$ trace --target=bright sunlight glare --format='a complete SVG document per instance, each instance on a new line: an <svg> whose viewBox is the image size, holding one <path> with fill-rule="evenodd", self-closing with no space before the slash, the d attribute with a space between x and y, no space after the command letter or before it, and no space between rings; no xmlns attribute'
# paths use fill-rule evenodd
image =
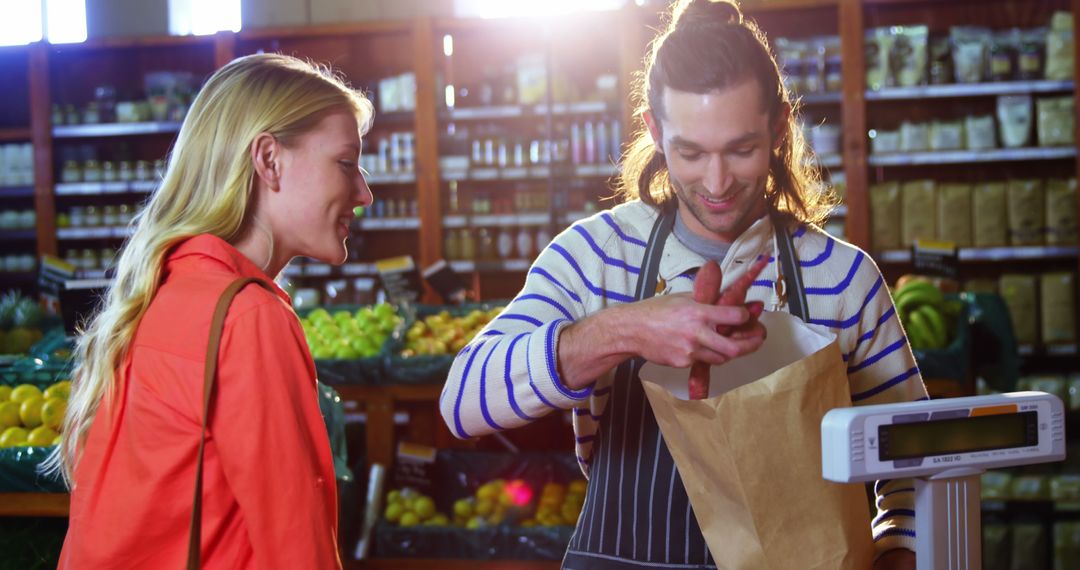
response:
<svg viewBox="0 0 1080 570"><path fill-rule="evenodd" d="M87 38L86 4L85 0L46 0L46 37L50 43L77 43L84 42Z"/></svg>
<svg viewBox="0 0 1080 570"><path fill-rule="evenodd" d="M241 28L241 0L169 0L170 32L175 35L209 35L221 31L229 31L238 32Z"/></svg>
<svg viewBox="0 0 1080 570"><path fill-rule="evenodd" d="M42 40L42 7L41 0L16 0L3 3L6 15L0 21L0 45L18 45L31 43Z"/></svg>
<svg viewBox="0 0 1080 570"><path fill-rule="evenodd" d="M491 18L539 17L550 16L586 11L614 10L623 6L627 0L548 0L544 1L532 0L456 0L455 6L459 16Z"/></svg>

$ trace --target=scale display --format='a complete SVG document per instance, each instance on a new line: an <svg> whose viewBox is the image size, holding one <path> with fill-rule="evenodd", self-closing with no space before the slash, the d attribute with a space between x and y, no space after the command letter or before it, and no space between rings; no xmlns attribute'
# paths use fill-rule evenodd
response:
<svg viewBox="0 0 1080 570"><path fill-rule="evenodd" d="M1024 412L910 423L885 424L878 427L879 445L879 460L883 461L974 452L978 451L1038 446L1037 411Z"/></svg>
<svg viewBox="0 0 1080 570"><path fill-rule="evenodd" d="M933 475L945 469L962 467L984 469L1056 461L1064 457L1065 432L1063 407L1060 400L1050 395L1036 392L1016 393L854 407L830 410L822 421L822 444L823 474L826 479L841 482L853 482L909 476Z"/></svg>

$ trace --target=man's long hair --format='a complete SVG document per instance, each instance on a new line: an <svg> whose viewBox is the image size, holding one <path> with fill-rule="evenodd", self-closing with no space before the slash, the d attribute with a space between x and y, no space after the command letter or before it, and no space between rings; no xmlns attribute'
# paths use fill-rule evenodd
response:
<svg viewBox="0 0 1080 570"><path fill-rule="evenodd" d="M745 19L739 8L728 0L681 0L674 4L668 25L652 42L641 73L635 86L636 117L650 111L659 124L665 113L663 95L666 86L679 91L702 94L730 88L746 80L756 80L760 87L771 126L791 104L775 59L762 32L753 21ZM784 125L779 146L771 151L769 177L765 190L771 207L802 222L821 224L835 204L834 194L822 190L820 171L812 164L813 154L802 134L793 109ZM658 151L648 130L639 121L639 127L622 160L622 170L616 192L626 200L639 199L658 208L675 198L664 155Z"/></svg>

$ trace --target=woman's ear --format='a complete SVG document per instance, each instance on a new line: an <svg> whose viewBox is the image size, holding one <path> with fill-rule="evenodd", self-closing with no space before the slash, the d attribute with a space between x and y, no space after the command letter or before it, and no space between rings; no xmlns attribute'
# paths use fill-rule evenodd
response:
<svg viewBox="0 0 1080 570"><path fill-rule="evenodd" d="M274 136L268 133L260 133L253 141L250 148L251 158L254 168L257 182L273 191L278 190L280 181L281 145Z"/></svg>

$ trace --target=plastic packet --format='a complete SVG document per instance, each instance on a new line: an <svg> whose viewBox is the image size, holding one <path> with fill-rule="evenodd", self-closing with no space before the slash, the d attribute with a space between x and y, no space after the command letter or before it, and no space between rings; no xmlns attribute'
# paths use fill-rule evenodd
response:
<svg viewBox="0 0 1080 570"><path fill-rule="evenodd" d="M961 121L935 121L930 124L929 131L929 146L931 150L958 150L963 148L965 137L964 123Z"/></svg>
<svg viewBox="0 0 1080 570"><path fill-rule="evenodd" d="M900 186L898 182L892 181L872 186L869 190L871 213L872 243L874 249L878 251L897 248L901 247L900 200Z"/></svg>
<svg viewBox="0 0 1080 570"><path fill-rule="evenodd" d="M891 28L892 42L890 49L890 74L893 80L892 84L902 87L910 87L925 84L927 79L928 29L924 24L917 26L896 26Z"/></svg>
<svg viewBox="0 0 1080 570"><path fill-rule="evenodd" d="M1076 203L1077 187L1077 178L1068 179L1047 179L1046 184L1046 244L1051 245L1072 245L1077 243Z"/></svg>
<svg viewBox="0 0 1080 570"><path fill-rule="evenodd" d="M1069 12L1059 11L1054 14L1051 21L1051 26L1046 37L1045 78L1049 80L1063 81L1073 79L1074 75L1074 34L1072 16Z"/></svg>
<svg viewBox="0 0 1080 570"><path fill-rule="evenodd" d="M1028 95L1009 95L997 97L997 116L1001 141L1004 147L1013 148L1028 146L1031 142L1031 134L1033 123L1032 97Z"/></svg>
<svg viewBox="0 0 1080 570"><path fill-rule="evenodd" d="M1075 142L1075 104L1072 95L1063 97L1043 98L1036 100L1037 112L1037 124L1038 144L1045 147L1056 146L1072 146Z"/></svg>
<svg viewBox="0 0 1080 570"><path fill-rule="evenodd" d="M901 124L900 131L900 150L903 152L919 152L929 150L930 146L930 125L926 123L914 123L905 121Z"/></svg>
<svg viewBox="0 0 1080 570"><path fill-rule="evenodd" d="M876 28L865 31L865 45L866 85L868 89L878 90L890 85L889 65L891 48L893 39L889 28Z"/></svg>
<svg viewBox="0 0 1080 570"><path fill-rule="evenodd" d="M956 83L974 83L982 81L992 34L990 30L986 28L967 26L957 26L950 29L950 38L952 46L952 57Z"/></svg>
<svg viewBox="0 0 1080 570"><path fill-rule="evenodd" d="M996 148L996 131L994 119L991 115L983 115L981 116L969 116L964 119L964 129L967 150L982 150Z"/></svg>
<svg viewBox="0 0 1080 570"><path fill-rule="evenodd" d="M901 138L899 130L892 131L884 130L871 130L871 146L873 154L886 154L899 152L901 145Z"/></svg>

